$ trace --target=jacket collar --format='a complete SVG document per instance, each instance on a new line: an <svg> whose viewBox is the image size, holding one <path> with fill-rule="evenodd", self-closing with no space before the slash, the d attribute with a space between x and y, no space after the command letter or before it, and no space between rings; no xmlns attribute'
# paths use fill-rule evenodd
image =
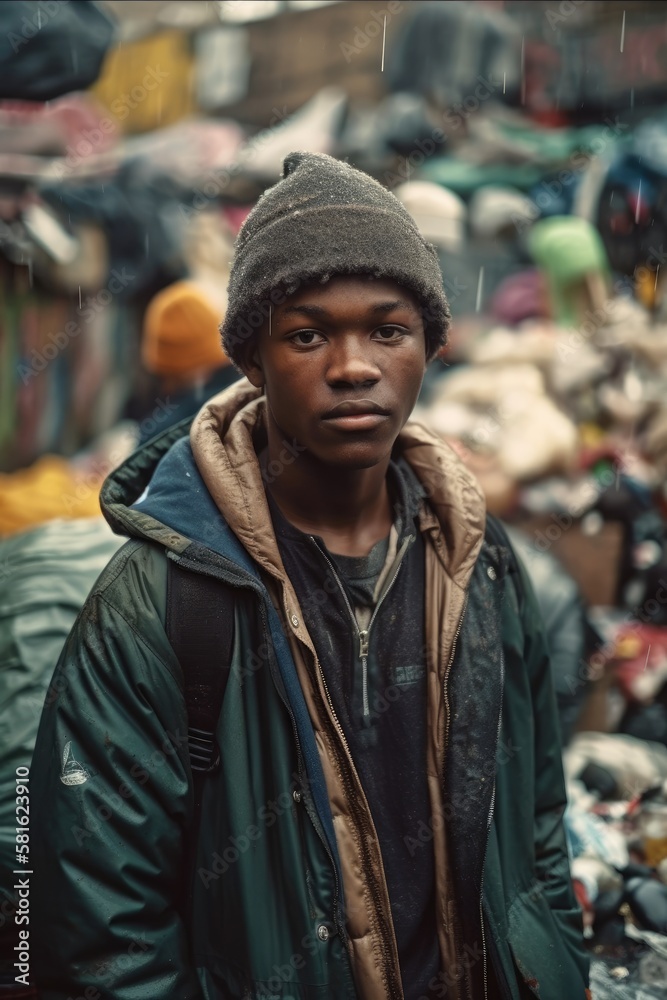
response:
<svg viewBox="0 0 667 1000"><path fill-rule="evenodd" d="M103 514L116 532L161 543L180 553L195 540L250 568L248 557L282 583L286 576L274 534L257 454L265 442L265 398L244 378L209 400L192 423L184 420L137 451L105 480L100 497ZM428 504L422 507L420 518L422 530L431 533L436 553L446 572L461 586L465 586L482 544L485 520L484 499L476 480L446 443L418 422L409 421L396 442L395 457L406 459L420 483Z"/></svg>
<svg viewBox="0 0 667 1000"><path fill-rule="evenodd" d="M284 581L285 573L273 529L256 450L257 445L265 441L265 397L244 378L234 386L210 400L197 415L191 429L190 440L195 462L211 496L226 522L254 560L275 578ZM449 446L436 435L417 422L409 421L398 437L395 453L406 460L419 480L430 506L422 515L422 530L432 530L437 540L436 549L446 571L457 582L467 581L482 544L485 520L484 498L478 483Z"/></svg>

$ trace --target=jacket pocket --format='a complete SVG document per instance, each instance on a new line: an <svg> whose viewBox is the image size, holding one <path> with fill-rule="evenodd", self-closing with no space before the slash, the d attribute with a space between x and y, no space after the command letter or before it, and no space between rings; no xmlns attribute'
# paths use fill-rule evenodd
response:
<svg viewBox="0 0 667 1000"><path fill-rule="evenodd" d="M561 935L561 931L544 895L538 892L525 892L516 898L510 908L508 916L509 930L508 941L517 970L521 997L535 996L543 1000L583 1000L584 988L580 973Z"/></svg>

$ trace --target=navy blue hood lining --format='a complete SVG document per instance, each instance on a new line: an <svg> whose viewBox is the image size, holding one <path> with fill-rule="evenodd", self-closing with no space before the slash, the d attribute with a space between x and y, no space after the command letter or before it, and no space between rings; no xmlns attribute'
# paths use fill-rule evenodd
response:
<svg viewBox="0 0 667 1000"><path fill-rule="evenodd" d="M143 493L131 504L130 509L149 516L193 541L197 542L236 564L259 582L260 576L256 565L227 523L205 485L193 456L189 437L181 437L159 461L151 478Z"/></svg>

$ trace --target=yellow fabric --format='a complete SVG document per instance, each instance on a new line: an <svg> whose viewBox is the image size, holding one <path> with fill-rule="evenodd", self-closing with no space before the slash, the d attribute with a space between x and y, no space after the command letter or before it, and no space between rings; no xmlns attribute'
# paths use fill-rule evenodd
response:
<svg viewBox="0 0 667 1000"><path fill-rule="evenodd" d="M101 121L104 132L110 128L110 124L126 133L142 134L149 131L166 127L191 116L196 110L193 82L195 57L190 37L185 30L164 30L142 38L124 40L110 49L105 59L100 76L90 89L92 93L111 113Z"/></svg>
<svg viewBox="0 0 667 1000"><path fill-rule="evenodd" d="M152 299L145 313L142 346L142 360L147 370L154 374L162 376L184 375L205 368L218 368L230 363L222 348L219 327L222 318L204 293L192 282L182 281L173 284L160 292Z"/></svg>
<svg viewBox="0 0 667 1000"><path fill-rule="evenodd" d="M57 518L75 519L100 515L99 492L104 477L100 475L93 476L77 472L68 461L56 456L48 455L41 458L30 467L10 474L0 474L0 537L5 537L28 529Z"/></svg>
<svg viewBox="0 0 667 1000"><path fill-rule="evenodd" d="M657 282L657 276L655 272L651 271L647 268L638 268L635 277L635 291L637 299L645 308L650 310L654 308L656 300Z"/></svg>

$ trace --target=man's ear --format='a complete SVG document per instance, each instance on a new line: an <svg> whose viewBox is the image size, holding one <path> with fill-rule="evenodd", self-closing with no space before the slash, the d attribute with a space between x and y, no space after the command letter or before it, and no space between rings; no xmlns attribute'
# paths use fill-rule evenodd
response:
<svg viewBox="0 0 667 1000"><path fill-rule="evenodd" d="M265 384L265 378L262 366L256 336L252 344L248 346L242 357L239 361L240 366L251 384L257 388L263 388Z"/></svg>

